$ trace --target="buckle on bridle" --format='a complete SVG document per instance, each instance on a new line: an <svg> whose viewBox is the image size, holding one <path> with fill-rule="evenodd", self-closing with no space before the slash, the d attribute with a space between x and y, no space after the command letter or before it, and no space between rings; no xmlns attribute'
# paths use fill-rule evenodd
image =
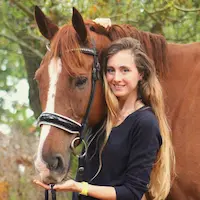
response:
<svg viewBox="0 0 200 200"><path fill-rule="evenodd" d="M79 137L75 137L72 141L70 147L74 156L79 157L77 158L82 158L86 156L87 152L87 146L85 141ZM83 149L83 153L82 151L80 154L77 152L76 151L77 148L79 148L78 145L79 147L81 143L83 144L83 148L80 149ZM78 143L78 144L75 143L79 142Z"/></svg>

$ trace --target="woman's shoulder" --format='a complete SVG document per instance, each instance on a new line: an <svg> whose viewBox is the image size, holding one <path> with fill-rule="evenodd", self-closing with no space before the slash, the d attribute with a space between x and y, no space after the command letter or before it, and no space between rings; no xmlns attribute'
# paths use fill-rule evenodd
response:
<svg viewBox="0 0 200 200"><path fill-rule="evenodd" d="M151 126L152 124L156 124L154 125L158 126L158 123L156 117L153 112L151 108L146 106L143 106L126 117L124 121L119 125L115 127L113 127L113 129L117 129L129 130L133 129L136 130L138 126L141 127L145 126L143 127Z"/></svg>
<svg viewBox="0 0 200 200"><path fill-rule="evenodd" d="M151 125L153 124L158 125L158 121L156 116L151 107L145 106L143 107L139 110L138 110L136 118L139 123L139 124L144 125Z"/></svg>
<svg viewBox="0 0 200 200"><path fill-rule="evenodd" d="M132 134L133 132L136 137L137 135L141 137L150 138L153 136L160 137L160 133L159 124L157 119L151 107L147 107L145 106L138 110L136 114L135 112L135 115L131 116L132 120L130 121L133 121L132 126Z"/></svg>
<svg viewBox="0 0 200 200"><path fill-rule="evenodd" d="M136 122L137 125L138 123L142 125L156 123L158 126L158 121L151 107L147 106L144 106L134 112L129 116L131 119L131 121Z"/></svg>

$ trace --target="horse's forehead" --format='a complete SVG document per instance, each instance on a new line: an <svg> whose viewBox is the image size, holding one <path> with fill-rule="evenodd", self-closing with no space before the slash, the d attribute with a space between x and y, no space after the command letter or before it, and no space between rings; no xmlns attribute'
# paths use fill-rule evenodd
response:
<svg viewBox="0 0 200 200"><path fill-rule="evenodd" d="M56 73L58 69L61 70L61 76L58 76L62 78L64 77L68 77L81 75L85 75L90 74L90 73L92 69L93 57L91 56L83 55L83 56L80 61L81 61L77 68L77 63L75 62L74 64L72 60L70 61L63 59L59 57L51 58L48 59L44 58L35 74L35 76L36 80L40 79L41 76L44 76L43 77L49 74L49 71ZM49 81L46 79L42 79L47 81ZM75 57L72 58L75 59Z"/></svg>
<svg viewBox="0 0 200 200"><path fill-rule="evenodd" d="M62 71L62 75L66 75L65 71L66 72L71 75L87 74L87 73L91 71L92 68L93 56L84 54L77 51L73 51L73 49L77 49L83 46L79 44L78 38L77 40L77 35L72 26L73 25L64 25L55 36L52 41L51 43L52 43L50 48L43 59L41 70L42 71L48 68L48 66L51 61L53 57L61 57L62 69L66 69ZM95 43L95 47L99 46L97 38L92 39L96 39ZM93 32L89 31L91 37L93 34ZM56 65L55 61L53 65L52 63L52 67L56 66Z"/></svg>

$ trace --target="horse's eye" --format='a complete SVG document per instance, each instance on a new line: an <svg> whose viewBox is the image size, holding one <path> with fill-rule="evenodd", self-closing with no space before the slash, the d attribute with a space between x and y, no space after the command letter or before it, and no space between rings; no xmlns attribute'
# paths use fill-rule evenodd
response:
<svg viewBox="0 0 200 200"><path fill-rule="evenodd" d="M78 77L77 79L76 77L75 85L76 87L80 87L84 85L87 81L87 78L85 77Z"/></svg>

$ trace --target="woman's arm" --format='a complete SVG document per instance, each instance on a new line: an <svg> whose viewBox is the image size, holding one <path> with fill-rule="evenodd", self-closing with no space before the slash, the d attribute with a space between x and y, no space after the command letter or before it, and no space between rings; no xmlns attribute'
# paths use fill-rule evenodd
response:
<svg viewBox="0 0 200 200"><path fill-rule="evenodd" d="M150 175L154 164L156 159L157 153L159 150L162 143L162 139L160 133L159 126L157 120L154 115L148 112L143 114L144 115L137 116L137 121L134 125L131 132L130 142L129 144L131 147L129 156L125 175L123 184L121 185L114 186L116 194L118 200L140 200L142 197L148 190L150 179Z"/></svg>
<svg viewBox="0 0 200 200"><path fill-rule="evenodd" d="M87 191L87 195L101 200L116 200L116 193L114 187L104 186L99 186L88 184L86 189ZM83 183L74 181L75 180L69 180L61 184L57 184L52 188L55 189L57 191L65 191L81 193L84 188L85 187ZM50 186L43 183L37 180L35 180L34 183L43 187L46 189L50 189Z"/></svg>
<svg viewBox="0 0 200 200"><path fill-rule="evenodd" d="M105 200L116 200L116 193L114 187L108 186L100 186L88 184L88 196L90 196L98 199ZM81 192L83 188L82 187L82 183L78 182L75 182L76 187L76 191L74 191L79 193Z"/></svg>

